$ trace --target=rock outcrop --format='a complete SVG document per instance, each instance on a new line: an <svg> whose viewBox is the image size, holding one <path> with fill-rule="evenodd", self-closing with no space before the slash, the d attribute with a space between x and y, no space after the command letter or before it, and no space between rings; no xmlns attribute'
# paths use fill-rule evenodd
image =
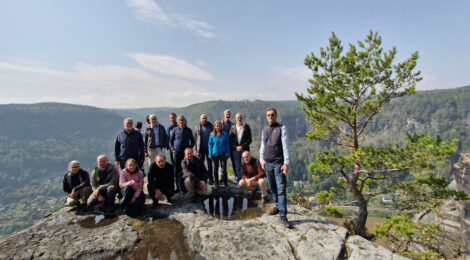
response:
<svg viewBox="0 0 470 260"><path fill-rule="evenodd" d="M208 209L204 202L190 203L186 202L183 196L178 194L174 198L173 205L163 203L156 209L146 208L142 216L135 220L125 215L109 216L94 215L75 211L65 208L44 218L32 227L6 239L0 243L0 259L114 259L118 258L127 259L302 259L379 259L403 259L403 258L378 245L356 236L348 238L348 230L319 216L312 211L293 205L288 205L289 219L293 223L294 229L287 229L279 222L279 217L266 214L273 206L269 204L256 208L260 214L253 216L246 216L239 220L227 220L218 216L213 217L213 211Z"/></svg>

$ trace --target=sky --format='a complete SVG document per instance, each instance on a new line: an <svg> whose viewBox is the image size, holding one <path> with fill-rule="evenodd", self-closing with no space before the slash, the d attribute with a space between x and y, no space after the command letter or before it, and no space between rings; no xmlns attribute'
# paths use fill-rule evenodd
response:
<svg viewBox="0 0 470 260"><path fill-rule="evenodd" d="M321 47L325 47L333 31L345 46L364 39L370 30L376 31L381 35L384 49L397 48L396 62L402 61L418 50L420 56L417 67L424 79L416 85L418 90L453 88L470 85L470 23L468 17L470 1L397 0L341 1L220 0L83 0L77 1L55 0L0 0L0 104L17 103L57 102L89 105L106 108L177 107L213 100L295 100L295 92L306 92L312 74L304 64L305 57L311 53L318 54Z"/></svg>

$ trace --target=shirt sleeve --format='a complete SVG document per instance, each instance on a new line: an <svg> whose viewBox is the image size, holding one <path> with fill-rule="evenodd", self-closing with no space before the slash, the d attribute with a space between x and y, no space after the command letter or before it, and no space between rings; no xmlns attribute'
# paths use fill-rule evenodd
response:
<svg viewBox="0 0 470 260"><path fill-rule="evenodd" d="M266 162L264 160L264 152L265 148L264 139L264 133L262 130L261 139L260 154L260 159L259 159L261 163L262 163Z"/></svg>
<svg viewBox="0 0 470 260"><path fill-rule="evenodd" d="M281 129L281 138L283 150L284 163L285 165L289 165L289 151L288 138L288 134L287 129L285 125L283 125Z"/></svg>

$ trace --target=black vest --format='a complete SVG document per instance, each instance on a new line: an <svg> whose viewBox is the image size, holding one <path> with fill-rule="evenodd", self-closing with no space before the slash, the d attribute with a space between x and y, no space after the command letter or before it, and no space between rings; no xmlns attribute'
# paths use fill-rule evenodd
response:
<svg viewBox="0 0 470 260"><path fill-rule="evenodd" d="M276 122L275 124L264 127L263 132L264 151L263 156L264 160L268 163L278 163L283 164L284 162L283 149L281 137L282 131L282 125Z"/></svg>

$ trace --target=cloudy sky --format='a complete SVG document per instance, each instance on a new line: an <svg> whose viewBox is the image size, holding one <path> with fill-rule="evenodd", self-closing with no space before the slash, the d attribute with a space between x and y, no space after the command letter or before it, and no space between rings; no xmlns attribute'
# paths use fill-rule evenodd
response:
<svg viewBox="0 0 470 260"><path fill-rule="evenodd" d="M345 45L364 39L369 30L379 31L386 49L396 46L398 50L398 60L403 60L416 50L421 54L417 65L424 78L417 89L454 88L470 84L470 51L470 23L468 17L470 1L395 0L345 1L215 0L99 0L68 1L64 0L0 0L0 103L30 103L50 101L90 105L111 108L124 108L168 106L177 107L216 99L231 100L249 99L278 100L295 99L294 91L303 92L308 86L309 72L303 64L305 56L311 52L317 53L321 47L326 45L333 30Z"/></svg>

